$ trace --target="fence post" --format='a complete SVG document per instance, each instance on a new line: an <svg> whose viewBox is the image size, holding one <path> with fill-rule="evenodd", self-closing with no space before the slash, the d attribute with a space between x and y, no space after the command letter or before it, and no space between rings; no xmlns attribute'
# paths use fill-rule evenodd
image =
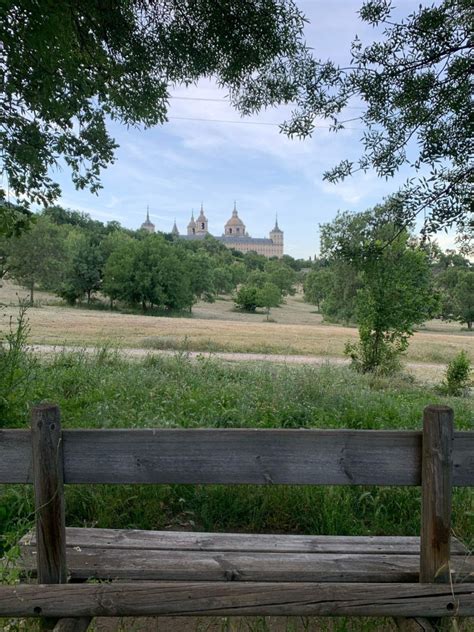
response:
<svg viewBox="0 0 474 632"><path fill-rule="evenodd" d="M420 583L445 583L450 581L449 561L450 557L451 507L452 485L452 453L454 433L454 414L452 409L446 406L429 406L424 409L422 451L422 513L421 536L420 565Z"/></svg>
<svg viewBox="0 0 474 632"><path fill-rule="evenodd" d="M33 465L33 473L35 500L35 515L37 550L37 567L38 583L46 584L67 583L67 576L65 535L65 511L63 481L63 461L62 438L59 407L51 404L42 404L32 408L31 421L31 430ZM55 622L45 620L42 627L51 628Z"/></svg>
<svg viewBox="0 0 474 632"><path fill-rule="evenodd" d="M454 413L450 407L430 405L424 408L422 446L422 514L420 552L420 583L447 583L451 582L450 571L450 542L451 520L452 478L453 463L452 453L454 434ZM434 630L450 629L450 620L428 619Z"/></svg>

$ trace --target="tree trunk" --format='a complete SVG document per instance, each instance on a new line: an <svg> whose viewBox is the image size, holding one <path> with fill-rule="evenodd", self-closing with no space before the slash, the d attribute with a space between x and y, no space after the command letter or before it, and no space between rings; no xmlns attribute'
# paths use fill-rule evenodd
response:
<svg viewBox="0 0 474 632"><path fill-rule="evenodd" d="M87 304L90 304L91 298L91 290L87 290Z"/></svg>
<svg viewBox="0 0 474 632"><path fill-rule="evenodd" d="M34 302L34 285L35 285L34 281L33 281L30 286L30 305L33 306Z"/></svg>

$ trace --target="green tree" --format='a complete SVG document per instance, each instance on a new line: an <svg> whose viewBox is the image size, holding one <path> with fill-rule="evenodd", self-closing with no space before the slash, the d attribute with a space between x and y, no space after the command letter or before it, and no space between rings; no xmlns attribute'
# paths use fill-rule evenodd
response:
<svg viewBox="0 0 474 632"><path fill-rule="evenodd" d="M242 109L240 98L249 98L255 108L290 101L298 87L298 77L309 56L303 40L304 17L291 0L258 0L240 3L216 3L212 0L166 0L162 2L77 0L71 3L22 0L6 0L0 4L0 64L3 88L0 97L1 143L4 169L11 190L17 195L42 204L53 203L60 193L59 186L48 174L62 159L71 171L75 187L98 191L100 171L113 161L116 144L105 127L108 118L130 125L141 124L148 126L166 122L170 86L193 83L201 77L215 77L219 85L226 87L235 106Z"/></svg>
<svg viewBox="0 0 474 632"><path fill-rule="evenodd" d="M278 307L282 300L282 293L280 288L273 283L267 282L258 290L257 294L257 298L258 306L266 308L266 320L269 321L270 309L273 307Z"/></svg>
<svg viewBox="0 0 474 632"><path fill-rule="evenodd" d="M119 300L133 306L140 306L144 312L153 307L179 310L190 309L196 297L191 286L188 263L180 248L160 235L148 235L145 239L124 241L114 249L107 260L104 271L103 292L112 300Z"/></svg>
<svg viewBox="0 0 474 632"><path fill-rule="evenodd" d="M356 267L350 262L338 257L333 259L328 267L327 284L325 291L325 296L321 306L321 312L325 321L330 322L343 323L347 324L356 322L356 306L357 292L361 285L360 273Z"/></svg>
<svg viewBox="0 0 474 632"><path fill-rule="evenodd" d="M471 81L472 61L472 2L468 0L441 0L437 2L420 2L408 16L397 20L393 0L365 0L359 12L360 20L378 29L374 41L366 44L356 37L350 49L351 66L338 67L331 61L321 61L314 65L313 90L304 93L292 119L283 128L291 135L305 136L312 133L321 117L329 118L335 131L344 128L348 120L345 107L355 102L364 109L359 117L350 117L351 124L366 129L362 135L363 151L359 161L344 160L323 176L330 182L338 182L358 171L374 170L379 177L392 178L404 165L409 165L413 175L399 191L405 203L398 208L397 224L409 226L415 217L427 213L422 233L433 233L443 227L455 224L463 231L472 210L472 181L474 168L472 161Z"/></svg>
<svg viewBox="0 0 474 632"><path fill-rule="evenodd" d="M325 268L316 268L312 270L305 275L303 283L304 297L305 302L307 302L317 306L319 312L321 304L327 296L333 284L332 282L333 274L329 267Z"/></svg>
<svg viewBox="0 0 474 632"><path fill-rule="evenodd" d="M278 287L283 296L290 295L294 295L296 291L295 286L297 279L297 274L291 267L278 260L269 260L265 265L265 272L270 283Z"/></svg>
<svg viewBox="0 0 474 632"><path fill-rule="evenodd" d="M214 302L216 291L214 281L214 262L212 257L204 250L200 250L188 256L186 264L187 274L189 279L192 293L198 300L202 299L208 302Z"/></svg>
<svg viewBox="0 0 474 632"><path fill-rule="evenodd" d="M341 260L356 270L360 277L361 285L357 292L356 305L356 314L359 331L359 344L347 344L346 352L352 359L357 368L364 372L377 370L390 371L396 367L399 356L406 350L410 336L414 333L414 327L431 317L437 308L437 297L434 291L428 256L424 250L411 242L408 231L401 232L395 223L387 221L391 211L399 203L396 199L363 214L342 213L324 233L326 252L331 252L335 260ZM386 218L384 222L380 223L380 217Z"/></svg>
<svg viewBox="0 0 474 632"><path fill-rule="evenodd" d="M234 298L235 303L236 307L244 311L251 312L255 312L257 307L259 306L259 288L251 285L241 285L238 290Z"/></svg>
<svg viewBox="0 0 474 632"><path fill-rule="evenodd" d="M64 246L64 238L61 229L44 217L38 216L28 231L22 232L20 236L12 238L10 242L10 253L8 257L8 275L21 285L29 289L30 293L30 303L34 304L34 291L37 286L41 285L48 289L56 288L60 280L65 259Z"/></svg>
<svg viewBox="0 0 474 632"><path fill-rule="evenodd" d="M112 305L114 301L120 300L133 305L140 302L140 296L135 283L135 264L138 256L139 242L131 238L127 238L116 244L110 253L106 261L104 269L102 290L105 295L109 297Z"/></svg>
<svg viewBox="0 0 474 632"><path fill-rule="evenodd" d="M0 234L0 286L1 288L1 283L4 278L7 274L8 270L8 257L10 250L10 240Z"/></svg>
<svg viewBox="0 0 474 632"><path fill-rule="evenodd" d="M91 300L92 293L100 290L102 281L102 272L105 261L100 245L95 239L86 233L72 230L66 241L67 260L62 281L57 293L72 304L86 295L88 305Z"/></svg>
<svg viewBox="0 0 474 632"><path fill-rule="evenodd" d="M254 251L250 251L245 253L243 257L243 261L248 271L257 270L263 271L268 260L264 255L261 255Z"/></svg>
<svg viewBox="0 0 474 632"><path fill-rule="evenodd" d="M214 286L216 294L229 294L235 287L231 266L219 266L214 269L213 274L213 278Z"/></svg>
<svg viewBox="0 0 474 632"><path fill-rule="evenodd" d="M465 270L460 275L454 293L455 304L456 308L456 319L460 322L466 324L469 330L472 330L474 319L474 270Z"/></svg>
<svg viewBox="0 0 474 632"><path fill-rule="evenodd" d="M474 270L464 267L458 266L454 266L447 269L436 277L437 286L440 290L441 300L441 317L445 320L452 320L467 324L468 329L472 329L472 324L474 320Z"/></svg>

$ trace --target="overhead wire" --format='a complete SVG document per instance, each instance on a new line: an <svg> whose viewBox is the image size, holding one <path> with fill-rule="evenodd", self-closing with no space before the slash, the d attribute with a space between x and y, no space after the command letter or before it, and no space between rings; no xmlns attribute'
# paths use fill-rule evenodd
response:
<svg viewBox="0 0 474 632"><path fill-rule="evenodd" d="M209 122L225 124L232 124L255 125L265 126L280 127L281 124L259 121L232 120L207 118L189 117L173 116L169 116L168 119L171 120L196 121L199 122ZM314 128L319 129L335 129L331 126L315 125ZM363 130L363 128L350 127L346 127L341 130ZM357 120L355 119L349 119L352 120Z"/></svg>
<svg viewBox="0 0 474 632"><path fill-rule="evenodd" d="M211 122L225 124L236 124L279 127L281 124L261 121L236 120L195 117L177 116L169 116L168 120L178 120L202 122ZM174 95L170 95L169 99L190 101L213 102L230 104L229 99L219 98L195 97ZM315 129L334 129L333 126L325 125L315 125ZM360 119L358 117L354 117L340 122L342 124ZM344 128L344 130L361 130L364 128L349 127ZM364 109L361 107L349 106L345 109Z"/></svg>

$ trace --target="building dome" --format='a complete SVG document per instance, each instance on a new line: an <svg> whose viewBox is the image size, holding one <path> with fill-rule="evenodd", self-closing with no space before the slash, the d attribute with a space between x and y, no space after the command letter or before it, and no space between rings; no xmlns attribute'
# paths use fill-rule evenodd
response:
<svg viewBox="0 0 474 632"><path fill-rule="evenodd" d="M239 218L235 203L231 218L226 222L225 227L225 235L242 236L246 236L245 225L242 220Z"/></svg>

